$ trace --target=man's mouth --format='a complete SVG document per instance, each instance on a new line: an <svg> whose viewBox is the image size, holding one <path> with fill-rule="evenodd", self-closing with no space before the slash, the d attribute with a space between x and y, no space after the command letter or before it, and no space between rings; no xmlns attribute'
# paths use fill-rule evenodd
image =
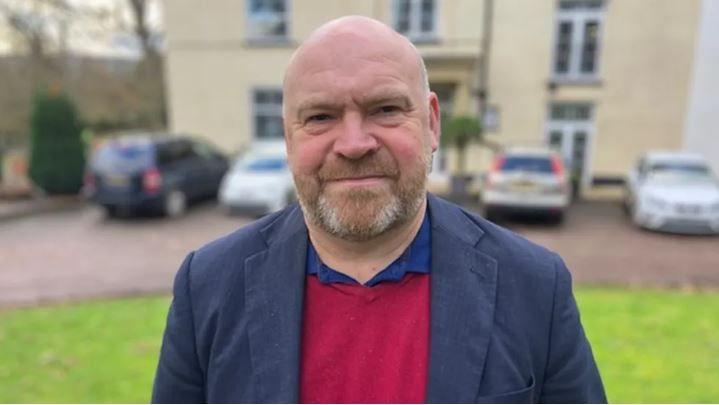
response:
<svg viewBox="0 0 719 405"><path fill-rule="evenodd" d="M327 183L332 184L336 184L346 186L367 186L376 185L387 180L389 178L384 175L371 175L369 176L340 177L328 180L327 179Z"/></svg>

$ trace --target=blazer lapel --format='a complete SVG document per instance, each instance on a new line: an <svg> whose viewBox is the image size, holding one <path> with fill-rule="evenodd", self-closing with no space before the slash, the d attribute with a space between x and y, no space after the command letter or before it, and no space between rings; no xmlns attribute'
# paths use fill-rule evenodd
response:
<svg viewBox="0 0 719 405"><path fill-rule="evenodd" d="M432 227L431 319L430 342L429 377L426 399L428 403L473 403L478 393L493 325L496 289L497 261L476 249L476 245L484 232L456 207L429 195L429 205Z"/></svg>
<svg viewBox="0 0 719 405"><path fill-rule="evenodd" d="M297 403L299 398L299 374L300 348L307 240L307 232L300 209L297 205L287 214L280 218L262 231L269 248L247 258L245 262L245 293L251 361L256 395L252 402L263 403Z"/></svg>

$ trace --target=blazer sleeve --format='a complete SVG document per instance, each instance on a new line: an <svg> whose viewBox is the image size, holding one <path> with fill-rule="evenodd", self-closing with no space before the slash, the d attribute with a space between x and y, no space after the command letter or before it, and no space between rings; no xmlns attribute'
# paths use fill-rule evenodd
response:
<svg viewBox="0 0 719 405"><path fill-rule="evenodd" d="M204 376L198 360L195 341L195 333L190 290L189 275L193 253L190 253L182 264L175 278L173 290L173 298L169 311L153 388L152 397L152 403L205 403L204 386Z"/></svg>
<svg viewBox="0 0 719 405"><path fill-rule="evenodd" d="M571 276L565 264L559 256L555 254L555 287L547 366L539 400L543 403L607 403L606 397L602 382L589 344L580 321L580 315L572 291L572 285Z"/></svg>

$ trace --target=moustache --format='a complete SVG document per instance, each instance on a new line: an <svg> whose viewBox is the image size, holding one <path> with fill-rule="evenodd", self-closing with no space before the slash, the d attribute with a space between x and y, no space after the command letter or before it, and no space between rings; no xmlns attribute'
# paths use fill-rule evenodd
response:
<svg viewBox="0 0 719 405"><path fill-rule="evenodd" d="M399 176L399 172L393 160L374 155L358 160L351 160L343 159L327 163L319 170L318 175L319 180L323 182L347 179L374 177L387 177L395 179Z"/></svg>

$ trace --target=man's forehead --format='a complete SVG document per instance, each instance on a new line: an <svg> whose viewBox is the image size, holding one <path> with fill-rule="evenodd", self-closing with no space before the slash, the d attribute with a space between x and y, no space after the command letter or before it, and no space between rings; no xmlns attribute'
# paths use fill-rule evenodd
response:
<svg viewBox="0 0 719 405"><path fill-rule="evenodd" d="M376 63L370 67L374 70L394 69L399 70L407 70L407 66L418 58L398 44L384 41L369 41L353 39L351 35L334 37L329 37L322 41L309 45L294 55L288 67L288 72L295 76L303 76L331 71L337 72L341 70L346 70L345 74L352 74L365 68L367 64Z"/></svg>
<svg viewBox="0 0 719 405"><path fill-rule="evenodd" d="M331 91L327 89L318 91L299 94L295 103L298 109L304 109L327 106L340 107L349 103L355 103L360 105L389 100L405 100L410 98L407 86L397 85L389 85L385 86L374 86L357 91Z"/></svg>
<svg viewBox="0 0 719 405"><path fill-rule="evenodd" d="M322 66L329 67L336 66L354 59L379 60L392 64L406 65L418 60L419 56L409 41L389 27L378 21L362 17L346 17L331 22L317 29L297 50L293 55L287 68L285 80L291 80L311 69L322 69Z"/></svg>

